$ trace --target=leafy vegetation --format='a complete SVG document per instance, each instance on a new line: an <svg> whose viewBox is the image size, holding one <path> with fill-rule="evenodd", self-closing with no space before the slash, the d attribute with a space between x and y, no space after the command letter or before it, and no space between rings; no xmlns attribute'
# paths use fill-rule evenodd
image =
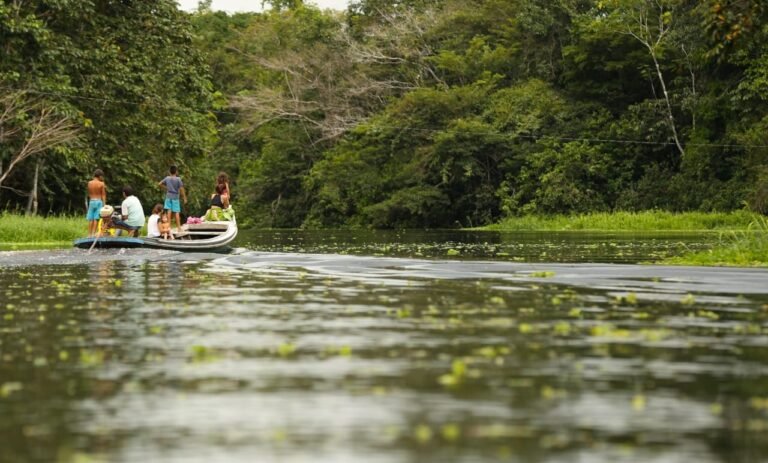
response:
<svg viewBox="0 0 768 463"><path fill-rule="evenodd" d="M84 235L87 228L84 217L54 216L45 217L37 216L27 216L3 213L0 217L0 244L35 244L40 245L44 244L69 243L73 240Z"/></svg>
<svg viewBox="0 0 768 463"><path fill-rule="evenodd" d="M756 214L745 211L737 211L726 213L703 213L699 212L673 213L661 211L644 211L639 212L590 213L570 216L565 215L543 216L530 215L521 217L511 217L503 220L499 223L483 228L488 230L511 231L522 231L526 230L535 231L565 231L569 230L580 231L720 231L737 230L742 231L750 228L750 224L759 218Z"/></svg>
<svg viewBox="0 0 768 463"><path fill-rule="evenodd" d="M768 267L768 222L762 217L753 222L747 231L733 232L722 237L719 245L707 251L699 252L691 252L682 256L665 259L665 263L685 265L730 266L757 266Z"/></svg>
<svg viewBox="0 0 768 463"><path fill-rule="evenodd" d="M758 1L626 0L468 0L357 0L344 12L324 11L300 1L268 1L266 12L229 15L212 11L206 1L193 13L181 13L173 0L150 2L47 0L38 3L20 2L0 6L0 35L5 50L0 68L0 101L7 116L0 120L0 200L2 204L57 213L80 210L83 184L94 167L106 169L111 201L119 200L119 186L132 183L147 206L163 196L154 186L171 162L179 164L193 202L187 212L200 215L217 171L228 171L243 224L271 227L478 227L517 216L574 215L617 211L726 212L747 208L758 213L768 213L768 110L765 104L768 42L768 9ZM40 127L58 128L57 137L41 137Z"/></svg>

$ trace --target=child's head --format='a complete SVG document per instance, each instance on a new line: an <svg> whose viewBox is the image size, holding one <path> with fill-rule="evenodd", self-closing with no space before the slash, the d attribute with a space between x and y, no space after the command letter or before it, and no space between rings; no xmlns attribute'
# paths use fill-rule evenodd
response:
<svg viewBox="0 0 768 463"><path fill-rule="evenodd" d="M155 204L152 210L152 214L160 215L162 213L163 209L163 205L159 203L158 203L156 204Z"/></svg>
<svg viewBox="0 0 768 463"><path fill-rule="evenodd" d="M176 175L178 171L178 167L175 165L171 165L169 168L169 173L172 175Z"/></svg>
<svg viewBox="0 0 768 463"><path fill-rule="evenodd" d="M169 219L167 215L161 215L160 220L163 223L168 223L169 221Z"/></svg>
<svg viewBox="0 0 768 463"><path fill-rule="evenodd" d="M94 172L93 176L94 178L98 178L103 181L104 173L101 169L96 169Z"/></svg>

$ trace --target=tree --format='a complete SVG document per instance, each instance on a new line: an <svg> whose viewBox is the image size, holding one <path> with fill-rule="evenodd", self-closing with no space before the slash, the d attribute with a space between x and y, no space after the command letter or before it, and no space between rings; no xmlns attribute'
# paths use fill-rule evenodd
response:
<svg viewBox="0 0 768 463"><path fill-rule="evenodd" d="M661 88L662 99L665 105L666 119L673 139L681 158L685 158L685 149L683 145L676 121L667 80L660 61L671 48L676 46L685 52L685 45L681 43L673 43L675 26L681 20L676 16L685 0L610 0L599 3L594 24L606 27L616 33L625 34L631 37L644 47L652 61L657 80Z"/></svg>
<svg viewBox="0 0 768 463"><path fill-rule="evenodd" d="M60 178L47 175L48 169L39 172L43 184L50 183L59 191L50 201L62 208L81 203L83 175L97 166L104 169L109 183L132 184L145 199L161 195L153 185L172 162L186 166L206 151L215 137L215 119L210 111L213 102L212 89L202 57L193 47L190 24L173 0L146 2L127 2L116 0L45 0L38 2L3 2L0 6L0 43L5 54L0 62L0 86L24 90L30 98L45 105L31 111L43 125L63 129L56 133L63 134L74 124L79 125L79 143L62 152L67 156ZM32 178L37 165L19 160L15 165L18 176ZM52 132L37 130L35 140L49 140ZM207 188L197 194L207 194Z"/></svg>
<svg viewBox="0 0 768 463"><path fill-rule="evenodd" d="M0 95L0 143L6 146L4 151L8 152L8 164L3 167L4 156L0 158L0 187L19 165L29 158L36 156L73 141L77 138L79 125L72 116L60 113L54 106L40 98L30 97L26 92L16 91Z"/></svg>

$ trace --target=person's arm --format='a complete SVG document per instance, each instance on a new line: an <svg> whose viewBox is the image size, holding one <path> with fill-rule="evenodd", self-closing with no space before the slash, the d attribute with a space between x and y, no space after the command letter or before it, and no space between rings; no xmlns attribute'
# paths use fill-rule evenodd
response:
<svg viewBox="0 0 768 463"><path fill-rule="evenodd" d="M162 188L167 190L167 187L165 183L166 182L166 178L165 178L159 182L158 185L158 186L162 187Z"/></svg>
<svg viewBox="0 0 768 463"><path fill-rule="evenodd" d="M104 183L102 183L102 202L105 206L107 203L107 197L106 184Z"/></svg>
<svg viewBox="0 0 768 463"><path fill-rule="evenodd" d="M185 204L187 203L187 198L184 186L181 186L179 190L179 192Z"/></svg>
<svg viewBox="0 0 768 463"><path fill-rule="evenodd" d="M229 196L224 194L222 194L221 197L222 204L224 209L230 208L229 207Z"/></svg>

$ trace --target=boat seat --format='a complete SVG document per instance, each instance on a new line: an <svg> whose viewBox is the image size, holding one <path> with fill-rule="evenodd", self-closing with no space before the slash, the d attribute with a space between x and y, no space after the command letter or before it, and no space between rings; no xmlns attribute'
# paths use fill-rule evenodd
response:
<svg viewBox="0 0 768 463"><path fill-rule="evenodd" d="M220 235L222 231L216 230L211 230L209 231L193 231L183 232L183 233L179 235L174 235L177 236L198 235L208 235L213 236Z"/></svg>
<svg viewBox="0 0 768 463"><path fill-rule="evenodd" d="M225 223L219 223L206 222L198 224L187 224L183 227L189 231L201 231L205 230L216 231L224 231L229 228L229 224Z"/></svg>

